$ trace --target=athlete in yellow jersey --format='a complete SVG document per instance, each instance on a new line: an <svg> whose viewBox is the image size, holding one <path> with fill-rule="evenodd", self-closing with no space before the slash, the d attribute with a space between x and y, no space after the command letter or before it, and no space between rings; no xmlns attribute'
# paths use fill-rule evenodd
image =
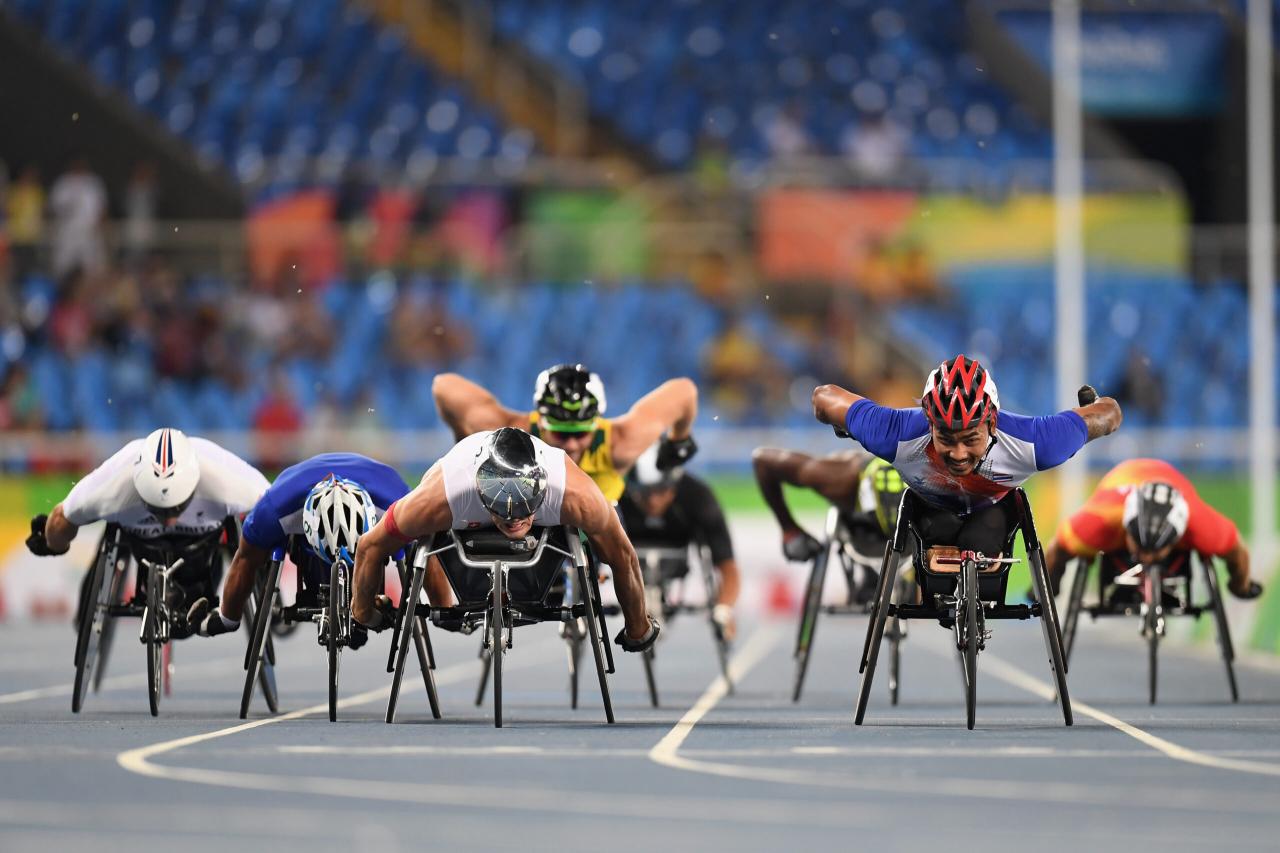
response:
<svg viewBox="0 0 1280 853"><path fill-rule="evenodd" d="M607 499L616 504L625 489L625 475L645 449L661 438L660 465L667 468L686 463L696 449L690 432L697 410L697 388L688 377L668 380L635 403L629 411L614 419L604 418L605 394L601 379L582 365L561 364L542 372L535 385L534 411L522 412L504 407L488 390L454 373L439 374L431 387L438 411L457 439L476 432L509 426L524 429L563 451L597 483Z"/></svg>

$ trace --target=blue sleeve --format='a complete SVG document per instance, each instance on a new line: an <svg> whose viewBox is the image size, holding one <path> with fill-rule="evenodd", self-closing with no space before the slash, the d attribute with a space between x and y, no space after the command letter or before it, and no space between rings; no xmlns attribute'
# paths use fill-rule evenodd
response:
<svg viewBox="0 0 1280 853"><path fill-rule="evenodd" d="M287 537L281 525L272 500L271 490L267 491L248 514L242 529L242 537L254 546L269 550L285 545Z"/></svg>
<svg viewBox="0 0 1280 853"><path fill-rule="evenodd" d="M899 443L919 437L928 431L928 422L920 408L894 409L878 405L867 399L861 399L850 406L845 419L845 430L868 451L888 462L893 462Z"/></svg>
<svg viewBox="0 0 1280 853"><path fill-rule="evenodd" d="M1033 417L1004 412L999 412L999 428L1010 435L1031 443L1034 447L1037 470L1042 471L1059 466L1076 454L1088 440L1088 430L1082 417L1074 411L1068 410L1054 415Z"/></svg>

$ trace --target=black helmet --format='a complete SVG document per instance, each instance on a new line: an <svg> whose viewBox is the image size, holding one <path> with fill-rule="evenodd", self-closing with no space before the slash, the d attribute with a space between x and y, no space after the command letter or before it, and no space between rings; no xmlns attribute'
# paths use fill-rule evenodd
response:
<svg viewBox="0 0 1280 853"><path fill-rule="evenodd" d="M559 432L588 432L594 429L596 417L605 411L605 399L603 385L598 376L580 364L561 364L544 371L539 376L535 386L534 405L551 430Z"/></svg>
<svg viewBox="0 0 1280 853"><path fill-rule="evenodd" d="M535 514L545 498L548 473L538 462L532 436L517 428L505 427L494 431L486 441L481 452L481 461L476 474L476 484L481 502L490 513L508 522L529 517Z"/></svg>
<svg viewBox="0 0 1280 853"><path fill-rule="evenodd" d="M1123 513L1124 528L1141 550L1155 552L1177 543L1185 532L1189 518L1189 507L1183 495L1172 485L1158 481L1149 481L1131 490L1125 501Z"/></svg>
<svg viewBox="0 0 1280 853"><path fill-rule="evenodd" d="M627 488L639 491L668 488L677 484L684 474L683 466L676 466L666 469L660 469L657 464L661 442L657 442L644 451L627 474Z"/></svg>

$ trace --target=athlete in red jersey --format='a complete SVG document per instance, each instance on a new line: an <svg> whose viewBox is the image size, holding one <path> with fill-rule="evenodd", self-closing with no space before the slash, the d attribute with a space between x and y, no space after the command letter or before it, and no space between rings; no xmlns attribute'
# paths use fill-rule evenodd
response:
<svg viewBox="0 0 1280 853"><path fill-rule="evenodd" d="M1136 562L1164 561L1171 553L1192 551L1223 559L1230 573L1229 590L1238 598L1254 598L1262 592L1261 585L1250 580L1249 554L1234 523L1203 501L1190 481L1169 463L1154 459L1131 459L1117 465L1104 476L1082 509L1063 521L1045 555L1052 584L1056 587L1068 560L1074 557L1090 558L1101 553L1128 553ZM1139 517L1138 504L1154 502L1166 510L1150 523ZM1153 537L1148 544L1138 540L1148 538L1143 524L1164 526L1167 535ZM1142 488L1162 484L1169 488Z"/></svg>

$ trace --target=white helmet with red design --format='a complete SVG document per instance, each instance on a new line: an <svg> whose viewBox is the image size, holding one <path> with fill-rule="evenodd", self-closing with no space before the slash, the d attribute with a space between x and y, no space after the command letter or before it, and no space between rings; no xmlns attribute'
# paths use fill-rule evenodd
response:
<svg viewBox="0 0 1280 853"><path fill-rule="evenodd" d="M181 514L193 497L200 478L199 460L187 436L178 429L161 428L146 436L142 451L134 466L133 483L144 504L159 518L172 518Z"/></svg>
<svg viewBox="0 0 1280 853"><path fill-rule="evenodd" d="M921 401L924 412L933 426L954 431L966 430L980 425L990 420L994 423L999 407L998 393L993 379L980 363L961 354L932 371L928 378Z"/></svg>

